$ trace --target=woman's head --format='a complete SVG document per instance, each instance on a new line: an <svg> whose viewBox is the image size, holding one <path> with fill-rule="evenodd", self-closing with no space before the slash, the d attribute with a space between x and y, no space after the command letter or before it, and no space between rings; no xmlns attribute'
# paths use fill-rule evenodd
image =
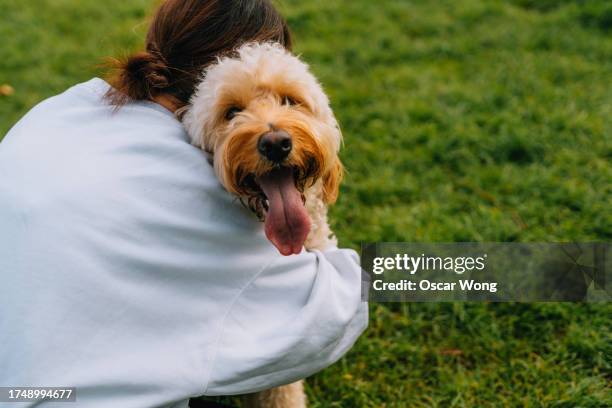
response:
<svg viewBox="0 0 612 408"><path fill-rule="evenodd" d="M118 64L116 74L109 80L114 88L107 96L114 105L122 105L131 99L138 100L151 100L161 95L174 99L177 104L186 104L191 96L204 68L216 59L219 55L230 52L245 42L273 41L282 44L286 49L291 49L291 36L286 22L269 0L165 0L158 9L151 23L146 39L145 50L132 55L126 60Z"/></svg>

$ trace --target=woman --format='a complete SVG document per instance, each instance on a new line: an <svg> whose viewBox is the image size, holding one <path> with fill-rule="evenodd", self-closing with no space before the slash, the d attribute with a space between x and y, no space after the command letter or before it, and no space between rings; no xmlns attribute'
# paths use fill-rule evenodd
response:
<svg viewBox="0 0 612 408"><path fill-rule="evenodd" d="M11 129L0 147L0 386L47 386L76 387L77 407L132 407L187 406L190 396L249 393L292 382L324 368L342 356L366 327L366 304L360 301L360 270L355 252L336 248L283 258L266 239L260 222L221 188L203 153L189 144L184 129L172 112L187 103L203 69L219 55L247 41L276 41L290 48L290 36L286 24L268 0L170 0L163 3L152 21L144 52L136 54L120 66L111 86L101 79L91 79L39 104Z"/></svg>

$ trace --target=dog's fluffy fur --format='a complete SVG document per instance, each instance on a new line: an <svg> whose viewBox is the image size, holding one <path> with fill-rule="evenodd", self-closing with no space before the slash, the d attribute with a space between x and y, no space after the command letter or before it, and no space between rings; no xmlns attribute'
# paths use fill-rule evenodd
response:
<svg viewBox="0 0 612 408"><path fill-rule="evenodd" d="M292 137L293 149L283 165L294 169L296 185L304 195L306 208L310 217L311 228L305 243L306 249L324 249L336 243L327 223L327 205L335 202L343 171L338 155L338 151L342 142L342 136L326 95L306 64L276 43L249 43L239 48L231 55L220 58L216 63L208 68L191 101L183 118L184 123L192 139L192 143L212 154L215 171L220 181L227 190L240 198L261 217L265 217L265 196L254 180L274 169L274 164L262 158L257 149L258 138L273 127L285 130ZM234 106L243 110L231 120L227 120L226 114Z"/></svg>
<svg viewBox="0 0 612 408"><path fill-rule="evenodd" d="M242 200L262 219L266 216L266 198L256 181L261 176L271 172L276 166L258 154L257 143L260 136L272 129L282 129L292 137L293 149L282 165L293 169L295 185L303 195L311 227L304 245L307 249L324 249L336 243L327 221L327 205L335 201L343 171L338 155L342 136L326 95L306 64L277 44L268 43L258 44L251 43L241 46L235 53L221 58L207 69L183 117L183 121L194 144L211 154L216 174L223 186ZM254 407L297 408L307 406L302 384L298 382L247 396L247 406ZM234 117L228 117L228 109L241 109Z"/></svg>

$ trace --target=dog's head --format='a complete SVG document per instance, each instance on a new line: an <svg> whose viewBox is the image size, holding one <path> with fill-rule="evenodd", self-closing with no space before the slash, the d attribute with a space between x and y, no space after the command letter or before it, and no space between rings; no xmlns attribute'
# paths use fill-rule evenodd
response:
<svg viewBox="0 0 612 408"><path fill-rule="evenodd" d="M342 137L327 97L316 79L310 72L307 65L278 45L269 43L257 44L250 43L242 46L233 55L221 58L206 70L204 78L197 88L183 120L194 144L211 153L216 174L225 188L242 200L265 221L266 235L283 255L300 252L310 228L310 220L304 205L304 191L316 184L321 187L321 198L327 205L335 201L342 175L342 166L337 155Z"/></svg>

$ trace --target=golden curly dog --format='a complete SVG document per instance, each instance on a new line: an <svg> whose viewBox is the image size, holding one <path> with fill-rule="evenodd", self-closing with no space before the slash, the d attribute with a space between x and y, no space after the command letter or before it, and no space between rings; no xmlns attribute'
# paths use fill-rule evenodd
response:
<svg viewBox="0 0 612 408"><path fill-rule="evenodd" d="M298 254L303 248L323 250L337 243L327 223L327 206L336 200L344 169L337 155L342 142L342 136L326 95L306 64L279 45L272 43L250 43L242 46L230 55L219 58L217 62L208 68L184 112L183 121L193 143L210 154L217 177L227 190L238 197L264 221L266 235L283 255ZM306 407L306 401L301 381L251 395L247 399L249 407Z"/></svg>

